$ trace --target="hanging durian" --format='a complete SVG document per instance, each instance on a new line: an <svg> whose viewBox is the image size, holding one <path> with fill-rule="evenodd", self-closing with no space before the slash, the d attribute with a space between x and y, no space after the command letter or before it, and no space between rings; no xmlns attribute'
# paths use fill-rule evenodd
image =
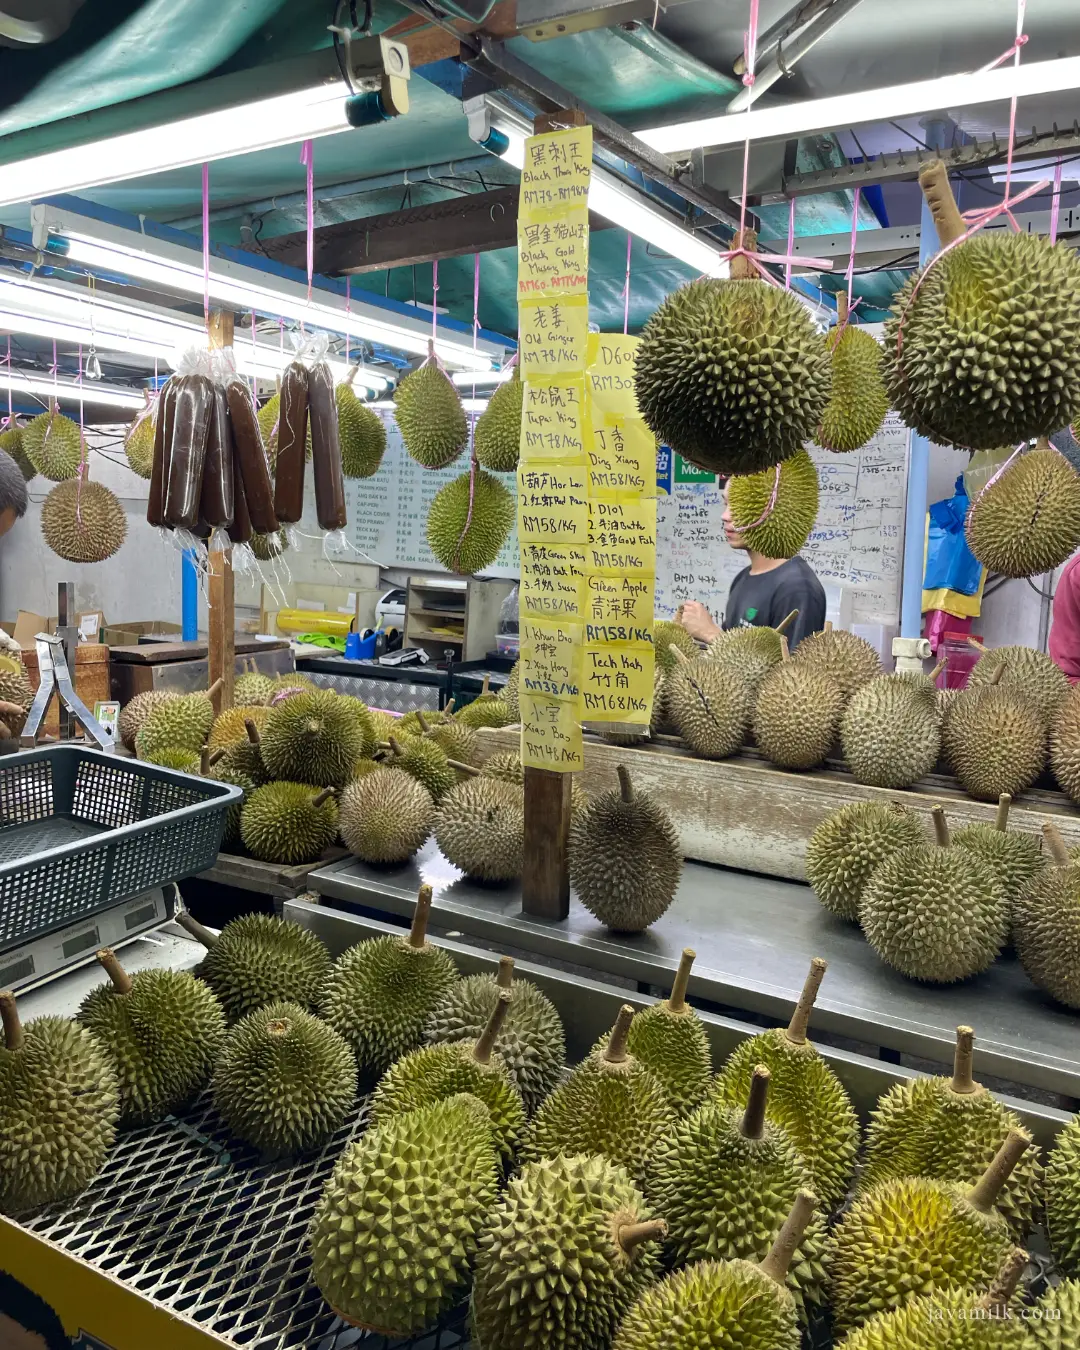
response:
<svg viewBox="0 0 1080 1350"><path fill-rule="evenodd" d="M1008 832L1008 819L1012 799L1006 794L1001 794L994 824L973 823L956 830L952 837L954 844L971 850L994 870L1005 891L1010 907L1046 864L1041 851L1038 837L1024 832Z"/></svg>
<svg viewBox="0 0 1080 1350"><path fill-rule="evenodd" d="M17 419L0 432L0 450L7 454L14 459L27 482L36 476L37 471L24 451L22 435L23 429Z"/></svg>
<svg viewBox="0 0 1080 1350"><path fill-rule="evenodd" d="M687 1116L703 1103L708 1093L712 1071L711 1050L702 1021L685 999L695 952L688 948L683 951L669 998L639 1011L631 1023L627 1046L629 1053L656 1076L675 1112L681 1117Z"/></svg>
<svg viewBox="0 0 1080 1350"><path fill-rule="evenodd" d="M925 836L917 816L899 803L857 802L847 804L831 814L815 829L808 844L806 856L806 878L824 907L840 918L857 922L862 894L874 871L883 860L902 847L924 842Z"/></svg>
<svg viewBox="0 0 1080 1350"><path fill-rule="evenodd" d="M379 470L386 447L386 429L381 417L358 398L349 382L344 381L335 388L335 394L343 477L360 479L369 478Z"/></svg>
<svg viewBox="0 0 1080 1350"><path fill-rule="evenodd" d="M667 710L679 733L695 754L703 758L720 759L736 754L743 746L750 725L756 690L727 661L714 659L711 651L704 656L688 659L676 648L672 648L680 665L667 684Z"/></svg>
<svg viewBox="0 0 1080 1350"><path fill-rule="evenodd" d="M1011 578L1033 577L1058 567L1080 546L1080 476L1066 459L1045 440L1040 440L1036 448L1028 451L1006 469L998 479L987 484L971 504L965 527L968 545L974 557L990 571Z"/></svg>
<svg viewBox="0 0 1080 1350"><path fill-rule="evenodd" d="M491 396L487 406L476 422L474 433L474 447L477 460L485 468L494 472L510 472L518 466L524 393L524 384L519 378L519 368L515 367L511 379L499 385Z"/></svg>
<svg viewBox="0 0 1080 1350"><path fill-rule="evenodd" d="M966 792L977 799L996 802L1003 793L1014 799L1033 784L1045 766L1047 755L1047 729L1037 705L1021 692L1002 683L1005 664L999 662L985 684L962 689L951 703L943 732L944 749L953 772Z"/></svg>
<svg viewBox="0 0 1080 1350"><path fill-rule="evenodd" d="M834 629L828 621L823 631L807 635L800 641L792 659L801 665L806 665L827 676L839 687L847 700L858 689L882 673L881 659L875 648L864 639L843 629Z"/></svg>
<svg viewBox="0 0 1080 1350"><path fill-rule="evenodd" d="M69 418L60 414L55 404L52 409L40 414L22 429L21 448L37 472L55 483L76 478L82 460L83 444L82 433L79 426Z"/></svg>
<svg viewBox="0 0 1080 1350"><path fill-rule="evenodd" d="M850 322L847 295L839 291L836 296L837 322L825 335L824 341L832 366L832 392L814 437L818 445L835 452L852 452L860 449L880 430L889 406L882 370L883 356L881 345L869 333Z"/></svg>
<svg viewBox="0 0 1080 1350"><path fill-rule="evenodd" d="M515 518L514 496L502 482L484 469L475 469L456 478L442 487L431 503L427 517L426 534L427 543L438 562L450 572L468 576L481 572L493 564L509 534Z"/></svg>
<svg viewBox="0 0 1080 1350"><path fill-rule="evenodd" d="M733 475L727 483L728 505L733 531L739 535L746 547L773 559L790 559L805 546L817 517L819 492L817 470L808 453L801 449L782 462L754 474Z"/></svg>
<svg viewBox="0 0 1080 1350"><path fill-rule="evenodd" d="M444 469L458 458L468 441L468 424L458 390L433 358L403 378L394 390L395 417L406 451L425 469Z"/></svg>
<svg viewBox="0 0 1080 1350"><path fill-rule="evenodd" d="M255 558L261 562L271 562L287 550L288 546L286 531L282 529L275 533L263 534L256 532L252 534L249 545Z"/></svg>
<svg viewBox="0 0 1080 1350"><path fill-rule="evenodd" d="M1052 863L1038 872L1014 899L1012 910L1013 940L1021 965L1034 983L1064 1005L1080 1009L1080 865L1072 859L1055 825L1047 821L1043 826L1043 836Z"/></svg>
<svg viewBox="0 0 1080 1350"><path fill-rule="evenodd" d="M122 504L109 488L83 476L57 483L46 497L41 510L41 530L46 544L58 556L71 563L99 563L113 556L123 545L127 532L127 520Z"/></svg>
<svg viewBox="0 0 1080 1350"><path fill-rule="evenodd" d="M124 437L124 449L129 467L141 478L149 480L152 475L153 456L155 433L155 419L149 407L138 416Z"/></svg>
<svg viewBox="0 0 1080 1350"><path fill-rule="evenodd" d="M836 739L845 700L843 691L830 677L809 666L785 659L765 676L759 687L753 715L753 731L759 749L767 760L784 768L804 770L813 768L824 762Z"/></svg>

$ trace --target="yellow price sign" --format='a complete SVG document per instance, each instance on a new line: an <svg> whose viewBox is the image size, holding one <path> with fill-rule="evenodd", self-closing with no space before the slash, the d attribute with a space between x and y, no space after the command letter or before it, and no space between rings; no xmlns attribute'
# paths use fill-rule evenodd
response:
<svg viewBox="0 0 1080 1350"><path fill-rule="evenodd" d="M583 613L589 627L590 641L609 640L606 635L608 628L628 628L637 632L651 634L654 614L655 578L651 576L607 576L593 573L587 577ZM603 638L593 638L592 633L605 633Z"/></svg>
<svg viewBox="0 0 1080 1350"><path fill-rule="evenodd" d="M576 701L553 699L544 695L531 694L523 686L519 692L519 707L521 718L521 757L523 765L560 772L580 771L584 766L583 741Z"/></svg>
<svg viewBox="0 0 1080 1350"><path fill-rule="evenodd" d="M587 358L589 385L596 417L602 420L608 413L625 417L640 417L635 390L635 359L640 338L619 334L602 334L592 333L589 338Z"/></svg>
<svg viewBox="0 0 1080 1350"><path fill-rule="evenodd" d="M608 500L594 500L590 501L587 562L589 572L613 575L629 575L654 576L656 564L656 498Z"/></svg>
<svg viewBox="0 0 1080 1350"><path fill-rule="evenodd" d="M656 439L646 424L639 418L609 414L601 425L593 423L589 438L588 458L591 496L609 497L615 494L644 497L656 496Z"/></svg>
<svg viewBox="0 0 1080 1350"><path fill-rule="evenodd" d="M526 139L520 180L519 221L530 221L565 214L572 208L586 206L591 178L593 142L592 126L584 126L536 135Z"/></svg>
<svg viewBox="0 0 1080 1350"><path fill-rule="evenodd" d="M582 624L532 618L523 618L521 628L521 654L523 658L521 685L531 693L544 694L554 698L577 699L580 695L582 648Z"/></svg>
<svg viewBox="0 0 1080 1350"><path fill-rule="evenodd" d="M585 381L583 376L533 376L525 381L521 428L520 455L523 462L548 459L581 459L585 453L587 429Z"/></svg>
<svg viewBox="0 0 1080 1350"><path fill-rule="evenodd" d="M587 721L627 722L647 725L651 717L655 661L655 651L651 644L619 643L585 647L582 679L582 716Z"/></svg>
<svg viewBox="0 0 1080 1350"><path fill-rule="evenodd" d="M581 205L556 218L521 222L518 228L518 296L522 299L537 296L585 293L588 285L589 227L587 206Z"/></svg>
<svg viewBox="0 0 1080 1350"><path fill-rule="evenodd" d="M529 300L519 302L519 349L522 372L529 378L537 375L585 372L588 337L588 296L583 294L550 300Z"/></svg>
<svg viewBox="0 0 1080 1350"><path fill-rule="evenodd" d="M520 600L522 613L566 619L581 618L585 582L585 548L568 545L554 545L524 542L520 543Z"/></svg>
<svg viewBox="0 0 1080 1350"><path fill-rule="evenodd" d="M572 543L586 545L589 533L589 509L587 472L584 466L560 464L546 465L518 465L518 530L521 543Z"/></svg>

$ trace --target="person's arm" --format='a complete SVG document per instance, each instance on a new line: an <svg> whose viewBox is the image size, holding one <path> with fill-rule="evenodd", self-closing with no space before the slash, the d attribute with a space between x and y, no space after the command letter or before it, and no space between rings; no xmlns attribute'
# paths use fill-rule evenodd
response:
<svg viewBox="0 0 1080 1350"><path fill-rule="evenodd" d="M796 578L779 586L773 596L770 606L769 622L774 628L793 610L798 610L797 616L785 630L789 650L794 651L800 641L811 633L819 631L824 627L826 604L823 590L817 582Z"/></svg>
<svg viewBox="0 0 1080 1350"><path fill-rule="evenodd" d="M1052 604L1052 623L1049 635L1048 650L1051 658L1074 684L1080 679L1080 557L1068 562L1059 579Z"/></svg>
<svg viewBox="0 0 1080 1350"><path fill-rule="evenodd" d="M699 602L690 601L681 605L677 620L698 642L709 643L720 634L721 629L713 620L707 608Z"/></svg>

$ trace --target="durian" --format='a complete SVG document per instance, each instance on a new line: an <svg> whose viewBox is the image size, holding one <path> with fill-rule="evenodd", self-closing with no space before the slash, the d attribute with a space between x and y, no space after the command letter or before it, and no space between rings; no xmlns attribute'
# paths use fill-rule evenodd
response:
<svg viewBox="0 0 1080 1350"><path fill-rule="evenodd" d="M619 932L640 932L659 920L673 902L682 871L683 861L677 830L664 807L652 798L633 789L628 769L618 766L619 789L593 797L587 807L571 820L568 848L570 882L585 908L610 929Z"/></svg>
<svg viewBox="0 0 1080 1350"><path fill-rule="evenodd" d="M1023 231L983 231L956 245L967 229L954 202L943 163L938 159L923 168L919 181L934 213L941 245L956 244L905 283L897 295L884 334L884 375L888 396L907 424L936 443L971 449L990 449L1048 435L1067 425L1080 409L1080 262L1067 244L1053 244L1044 236Z"/></svg>
<svg viewBox="0 0 1080 1350"><path fill-rule="evenodd" d="M1019 1118L972 1078L974 1034L970 1027L958 1026L953 1077L923 1077L899 1081L881 1098L871 1116L858 1188L862 1194L887 1181L913 1175L948 1182L973 1184L993 1160L1010 1131L1023 1129ZM1015 1240L1026 1239L1040 1195L1042 1171L1035 1148L1022 1155L995 1203L1009 1224Z"/></svg>
<svg viewBox="0 0 1080 1350"><path fill-rule="evenodd" d="M446 753L430 738L408 738L402 743L391 735L388 744L392 753L387 762L389 766L405 772L422 784L437 803L459 780L458 774L451 765Z"/></svg>
<svg viewBox="0 0 1080 1350"><path fill-rule="evenodd" d="M626 1050L634 1009L624 1004L611 1035L576 1068L567 1081L555 1089L531 1120L522 1141L520 1154L523 1164L573 1153L599 1154L625 1168L635 1178L642 1182L659 1142L670 1132L676 1117L657 1077Z"/></svg>
<svg viewBox="0 0 1080 1350"><path fill-rule="evenodd" d="M209 756L210 764L207 771L203 776L241 788L244 795L239 802L235 802L227 809L225 826L222 837L222 849L227 850L240 842L240 824L243 806L248 797L257 785L254 780L242 772L222 766L221 760L226 752L220 750Z"/></svg>
<svg viewBox="0 0 1080 1350"><path fill-rule="evenodd" d="M1032 1315L1022 1324L1033 1339L1033 1346L1023 1346L1023 1350L1076 1350L1080 1344L1080 1280L1068 1279L1051 1286L1035 1305Z"/></svg>
<svg viewBox="0 0 1080 1350"><path fill-rule="evenodd" d="M475 975L451 984L431 1014L424 1031L429 1042L436 1044L476 1040L483 1032L504 991L510 994L509 1008L494 1046L520 1091L527 1111L532 1114L559 1082L565 1062L565 1036L559 1012L536 985L527 980L513 980L514 959L505 956L500 959L498 976Z"/></svg>
<svg viewBox="0 0 1080 1350"><path fill-rule="evenodd" d="M72 563L95 563L104 561L114 555L123 544L127 533L127 521L123 506L111 490L98 482L84 477L58 483L46 497L41 510L41 530L46 543L55 554Z"/></svg>
<svg viewBox="0 0 1080 1350"><path fill-rule="evenodd" d="M0 737L5 731L13 737L20 733L33 701L34 693L20 658L2 654L0 658L0 701L22 710L20 715L12 710L3 710L3 721L0 725Z"/></svg>
<svg viewBox="0 0 1080 1350"><path fill-rule="evenodd" d="M199 773L201 765L201 757L199 753L189 750L173 747L162 747L154 751L141 754L140 758L145 762L167 769L192 774Z"/></svg>
<svg viewBox="0 0 1080 1350"><path fill-rule="evenodd" d="M426 1330L466 1292L480 1236L491 1221L491 1211L498 1198L498 1165L485 1108L474 1098L464 1094L412 1113L392 1117L357 1140L341 1155L317 1205L310 1232L313 1279L333 1311L353 1325L394 1340Z"/></svg>
<svg viewBox="0 0 1080 1350"><path fill-rule="evenodd" d="M474 730L483 727L500 728L511 724L512 718L508 707L499 695L488 692L488 680L485 676L482 693L455 714L455 720L458 724Z"/></svg>
<svg viewBox="0 0 1080 1350"><path fill-rule="evenodd" d="M1080 687L1072 686L1062 700L1050 729L1049 746L1051 768L1059 786L1074 803L1080 803Z"/></svg>
<svg viewBox="0 0 1080 1350"><path fill-rule="evenodd" d="M272 474L276 463L279 440L280 402L280 392L276 392L258 411L257 418L262 442ZM310 461L312 453L310 417L309 417L306 438L306 458Z"/></svg>
<svg viewBox="0 0 1080 1350"><path fill-rule="evenodd" d="M1065 1275L1072 1277L1080 1276L1080 1116L1074 1116L1059 1133L1049 1157L1045 1173L1046 1225L1054 1258Z"/></svg>
<svg viewBox="0 0 1080 1350"><path fill-rule="evenodd" d="M728 481L727 492L733 532L738 534L746 546L768 558L785 559L794 557L806 544L818 514L818 480L816 467L806 450L800 449L784 461L754 474L733 475Z"/></svg>
<svg viewBox="0 0 1080 1350"><path fill-rule="evenodd" d="M1043 868L1014 899L1012 910L1013 940L1020 962L1028 976L1037 986L1068 1007L1080 1009L1080 864L1072 860L1056 827L1048 822L1043 825L1044 838L1053 864Z"/></svg>
<svg viewBox="0 0 1080 1350"><path fill-rule="evenodd" d="M1016 645L982 650L983 654L969 673L967 687L977 687L997 682L1001 687L1015 689L1036 705L1048 726L1052 725L1058 713L1063 698L1071 688L1067 676L1046 654L1029 647ZM995 673L999 665L1005 667L995 682Z"/></svg>
<svg viewBox="0 0 1080 1350"><path fill-rule="evenodd" d="M790 1262L813 1212L815 1199L809 1192L801 1191L764 1261L757 1265L743 1260L700 1262L676 1273L645 1292L623 1320L612 1350L799 1350L801 1338L796 1305L786 1286Z"/></svg>
<svg viewBox="0 0 1080 1350"><path fill-rule="evenodd" d="M936 842L908 846L895 851L877 868L864 890L860 908L860 921L867 939L883 961L910 978L933 983L954 983L987 969L999 955L1008 934L1009 910L1005 888L991 866L969 849L952 846L943 808L935 806L932 811Z"/></svg>
<svg viewBox="0 0 1080 1350"><path fill-rule="evenodd" d="M808 843L806 857L807 880L824 907L839 918L858 922L861 894L877 866L899 848L924 842L925 835L917 817L898 803L857 802L847 804L831 814L815 829Z"/></svg>
<svg viewBox="0 0 1080 1350"><path fill-rule="evenodd" d="M808 1169L784 1129L765 1118L771 1074L761 1064L754 1069L746 1101L738 1108L715 1101L702 1107L658 1143L646 1184L647 1196L668 1223L668 1252L676 1267L705 1260L741 1260L755 1263L764 1259L800 1191L808 1189ZM824 1269L822 1261L825 1225L816 1219L807 1228L792 1261L787 1286L804 1317L806 1307L823 1301Z"/></svg>
<svg viewBox="0 0 1080 1350"><path fill-rule="evenodd" d="M246 734L243 740L232 742L211 756L212 761L219 752L221 758L216 762L222 770L229 773L238 773L250 779L255 787L268 783L270 779L270 775L263 760L261 750L261 737L254 719L249 717L245 721ZM255 709L247 708L249 713Z"/></svg>
<svg viewBox="0 0 1080 1350"><path fill-rule="evenodd" d="M266 706L278 688L272 677L253 671L241 675L236 678L234 689L234 706L239 707Z"/></svg>
<svg viewBox="0 0 1080 1350"><path fill-rule="evenodd" d="M832 628L827 625L825 630L807 635L800 641L792 659L800 665L808 666L831 679L841 690L847 700L858 689L882 673L881 659L874 647L864 639L846 630Z"/></svg>
<svg viewBox="0 0 1080 1350"><path fill-rule="evenodd" d="M788 769L811 769L822 763L835 742L845 700L842 689L828 676L808 666L786 659L771 670L763 679L758 692L753 717L753 728L759 751L771 762Z"/></svg>
<svg viewBox="0 0 1080 1350"><path fill-rule="evenodd" d="M934 770L941 747L941 722L935 686L931 678L920 675L891 674L878 676L855 690L841 719L840 736L844 757L856 782L878 787L895 788L909 787Z"/></svg>
<svg viewBox="0 0 1080 1350"><path fill-rule="evenodd" d="M996 482L988 483L971 504L965 527L967 542L974 557L988 570L1010 578L1027 578L1051 571L1062 563L1080 546L1080 477L1070 463L1044 440L1024 454L1008 468Z"/></svg>
<svg viewBox="0 0 1080 1350"><path fill-rule="evenodd" d="M381 418L358 398L350 384L344 381L336 387L335 392L343 477L360 479L369 478L379 470L386 447L386 428Z"/></svg>
<svg viewBox="0 0 1080 1350"><path fill-rule="evenodd" d="M172 698L154 706L146 716L135 737L136 750L140 758L146 758L162 749L187 750L196 755L207 742L214 718L214 709L210 693L197 692Z"/></svg>
<svg viewBox="0 0 1080 1350"><path fill-rule="evenodd" d="M636 394L642 416L659 439L701 469L724 474L755 473L796 453L814 434L831 394L831 363L808 312L793 294L760 279L703 280L692 281L667 297L645 326L636 358Z"/></svg>
<svg viewBox="0 0 1080 1350"><path fill-rule="evenodd" d="M399 769L381 768L347 783L339 798L339 827L343 843L356 856L370 863L394 863L406 861L423 845L431 832L436 806L424 785Z"/></svg>
<svg viewBox="0 0 1080 1350"><path fill-rule="evenodd" d="M834 452L851 452L861 449L880 429L889 407L882 371L882 348L871 334L849 321L846 295L837 293L837 323L823 338L831 362L832 376L831 396L814 435L817 445Z"/></svg>
<svg viewBox="0 0 1080 1350"><path fill-rule="evenodd" d="M314 862L337 837L338 811L333 788L316 789L308 785L278 780L255 789L244 804L241 814L240 833L244 846L254 857L263 861L292 865Z"/></svg>
<svg viewBox="0 0 1080 1350"><path fill-rule="evenodd" d="M124 449L129 467L141 478L149 480L152 475L154 442L155 438L155 420L148 409L138 417L124 437Z"/></svg>
<svg viewBox="0 0 1080 1350"><path fill-rule="evenodd" d="M724 660L715 660L711 651L705 656L683 661L680 667L670 678L667 688L667 710L680 735L695 754L703 758L720 759L736 754L742 747L750 724L755 696L754 687Z"/></svg>
<svg viewBox="0 0 1080 1350"><path fill-rule="evenodd" d="M655 1075L677 1115L684 1118L704 1102L709 1090L712 1071L711 1050L702 1022L685 998L695 952L688 948L683 951L669 998L639 1011L631 1022L627 1048L630 1054Z"/></svg>
<svg viewBox="0 0 1080 1350"><path fill-rule="evenodd" d="M17 421L0 433L0 450L12 457L22 472L24 478L27 482L36 476L37 470L24 452L22 434L23 428Z"/></svg>
<svg viewBox="0 0 1080 1350"><path fill-rule="evenodd" d="M353 764L374 742L374 735L363 704L330 690L312 690L295 696L274 707L261 733L261 752L272 777L322 787L342 787L350 778Z"/></svg>
<svg viewBox="0 0 1080 1350"><path fill-rule="evenodd" d="M451 718L424 731L453 761L472 764L476 755L476 734L474 729Z"/></svg>
<svg viewBox="0 0 1080 1350"><path fill-rule="evenodd" d="M425 1023L458 977L451 956L428 942L426 936L432 897L431 886L423 885L420 889L410 932L407 936L382 936L356 944L341 955L327 981L321 1011L324 1020L343 1036L355 1054L362 1071L381 1076L393 1062L422 1044Z"/></svg>
<svg viewBox="0 0 1080 1350"><path fill-rule="evenodd" d="M112 1144L121 1105L115 1070L104 1047L80 1024L59 1016L44 1016L22 1026L12 993L0 993L0 1019L3 1035L0 1039L0 1212L10 1214L68 1198L83 1190L102 1167Z"/></svg>
<svg viewBox="0 0 1080 1350"><path fill-rule="evenodd" d="M82 457L82 434L78 425L69 418L60 414L55 405L51 410L41 413L22 429L21 448L37 472L57 483L77 477Z"/></svg>
<svg viewBox="0 0 1080 1350"><path fill-rule="evenodd" d="M476 469L474 482L470 488L470 473L466 472L443 486L431 502L426 525L427 543L438 562L448 571L463 575L471 575L485 570L493 564L509 534L515 518L514 496L504 484L484 469Z"/></svg>
<svg viewBox="0 0 1080 1350"><path fill-rule="evenodd" d="M121 742L128 751L134 751L136 735L152 710L177 697L174 692L163 690L148 690L136 695L123 706L119 715L118 729ZM1 696L7 699L7 693Z"/></svg>
<svg viewBox="0 0 1080 1350"><path fill-rule="evenodd" d="M514 664L501 691L501 696L512 718L512 722L520 721L519 695L520 683L520 669L521 663L519 658ZM657 651L657 660L664 661L658 646ZM654 631L654 645L656 645L655 629Z"/></svg>
<svg viewBox="0 0 1080 1350"><path fill-rule="evenodd" d="M318 1008L331 967L330 956L320 939L297 924L262 914L247 914L227 923L219 935L213 934L186 912L176 916L182 927L208 949L195 973L209 985L220 1001L231 1023L260 1008L275 1002L295 1003L312 1012Z"/></svg>
<svg viewBox="0 0 1080 1350"><path fill-rule="evenodd" d="M235 1136L257 1148L267 1160L292 1155L319 1147L344 1123L356 1102L357 1070L354 1056L341 1036L298 1004L277 1001L247 1015L230 1030L213 1072L213 1098L215 1109Z"/></svg>
<svg viewBox="0 0 1080 1350"><path fill-rule="evenodd" d="M406 375L394 390L395 417L405 448L412 458L427 469L443 469L458 458L468 441L468 424L459 393L447 375L432 361Z"/></svg>
<svg viewBox="0 0 1080 1350"><path fill-rule="evenodd" d="M1006 793L1000 797L994 825L974 823L962 827L953 834L952 839L955 845L969 849L990 866L1005 890L1007 900L1011 905L1045 865L1038 838L1031 834L1015 831L1010 833L1007 828L1011 799Z"/></svg>
<svg viewBox="0 0 1080 1350"><path fill-rule="evenodd" d="M770 1070L771 1080L766 1117L784 1130L809 1169L814 1193L819 1197L825 1214L836 1208L845 1195L854 1169L859 1142L859 1122L848 1094L833 1071L821 1057L806 1035L812 1009L827 963L816 957L788 1027L769 1030L742 1042L732 1054L714 1082L711 1098L731 1108L742 1108L747 1100L754 1070L759 1063Z"/></svg>
<svg viewBox="0 0 1080 1350"><path fill-rule="evenodd" d="M667 1230L663 1221L654 1218L626 1170L602 1157L559 1153L547 1161L527 1165L511 1180L480 1241L472 1298L472 1328L479 1350L608 1350L620 1319L661 1274L656 1245Z"/></svg>
<svg viewBox="0 0 1080 1350"><path fill-rule="evenodd" d="M709 645L706 652L708 659L718 663L748 687L754 697L767 672L783 659L784 645L781 641L783 634L798 615L798 610L793 610L774 628L766 626L741 626L721 632Z"/></svg>
<svg viewBox="0 0 1080 1350"><path fill-rule="evenodd" d="M252 722L261 736L271 714L268 707L260 706L238 705L225 710L216 717L210 731L208 745L212 751L248 740L247 723Z"/></svg>
<svg viewBox="0 0 1080 1350"><path fill-rule="evenodd" d="M509 1009L510 993L501 992L486 1026L478 1039L424 1045L405 1055L391 1066L376 1088L371 1104L372 1118L377 1125L389 1117L409 1112L462 1093L469 1093L483 1103L488 1112L494 1141L503 1159L511 1159L526 1122L524 1102L505 1062L493 1049Z"/></svg>
<svg viewBox="0 0 1080 1350"><path fill-rule="evenodd" d="M511 379L499 385L491 396L487 406L476 422L474 433L474 448L477 460L485 468L495 472L510 472L518 466L524 393L524 386L516 367Z"/></svg>
<svg viewBox="0 0 1080 1350"><path fill-rule="evenodd" d="M656 667L668 676L677 669L679 663L671 648L677 648L689 657L696 657L701 652L695 640L681 623L676 621L656 620L653 626L653 640ZM502 696L506 698L506 688Z"/></svg>
<svg viewBox="0 0 1080 1350"><path fill-rule="evenodd" d="M120 1125L129 1127L153 1124L197 1095L208 1081L225 1033L225 1015L217 998L206 985L184 970L148 969L129 976L111 949L103 949L96 954L110 980L92 990L81 1004L76 1018L108 1053L117 1071L121 1103Z"/></svg>
<svg viewBox="0 0 1080 1350"><path fill-rule="evenodd" d="M522 790L510 784L486 777L474 777L458 784L447 793L438 806L434 821L434 838L447 859L468 875L484 881L508 881L520 876L523 864L524 834L524 800Z"/></svg>
<svg viewBox="0 0 1080 1350"><path fill-rule="evenodd" d="M282 529L274 533L264 534L256 532L252 534L249 545L255 558L261 562L270 562L288 549L288 542L285 530Z"/></svg>
<svg viewBox="0 0 1080 1350"><path fill-rule="evenodd" d="M996 802L1003 793L1014 798L1032 785L1045 766L1047 755L1047 731L1038 707L1021 692L1000 683L1005 667L1003 662L997 666L987 683L960 691L950 705L943 732L944 749L954 774L966 792L977 799Z"/></svg>
<svg viewBox="0 0 1080 1350"><path fill-rule="evenodd" d="M883 1183L855 1200L832 1233L828 1254L835 1331L847 1332L875 1314L904 1305L909 1299L955 1289L978 1291L988 1289L1012 1245L1007 1223L994 1204L1031 1138L1012 1130L991 1164L974 1187L921 1178L907 1178Z"/></svg>

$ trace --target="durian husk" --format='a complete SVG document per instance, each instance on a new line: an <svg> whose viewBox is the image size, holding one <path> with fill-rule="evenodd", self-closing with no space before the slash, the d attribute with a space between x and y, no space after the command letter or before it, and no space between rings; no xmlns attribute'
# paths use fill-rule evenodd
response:
<svg viewBox="0 0 1080 1350"><path fill-rule="evenodd" d="M49 548L60 557L72 563L91 563L102 562L114 555L123 545L127 531L126 514L118 498L104 485L88 479L70 478L57 484L49 493L42 506L41 521L42 534Z"/></svg>

